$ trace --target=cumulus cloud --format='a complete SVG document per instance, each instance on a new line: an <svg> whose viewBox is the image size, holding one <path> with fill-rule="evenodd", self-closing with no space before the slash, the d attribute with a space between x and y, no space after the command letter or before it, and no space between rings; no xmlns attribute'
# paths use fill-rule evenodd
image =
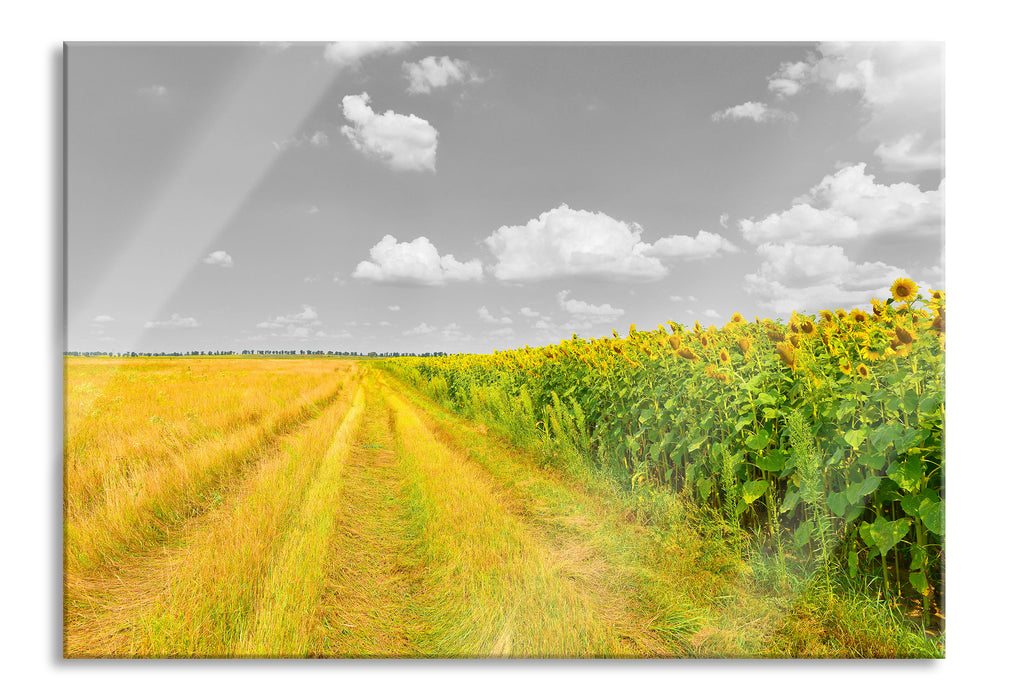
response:
<svg viewBox="0 0 1009 700"><path fill-rule="evenodd" d="M162 321L149 321L145 322L144 327L149 329L154 328L191 328L200 326L194 317L183 317L177 313L173 313L168 320Z"/></svg>
<svg viewBox="0 0 1009 700"><path fill-rule="evenodd" d="M486 306L481 306L477 311L479 318L485 322L495 324L512 324L512 320L509 316L496 317L492 315Z"/></svg>
<svg viewBox="0 0 1009 700"><path fill-rule="evenodd" d="M600 305L595 305L579 300L569 298L570 290L563 290L557 294L557 301L563 310L573 315L577 321L592 323L611 323L626 313L623 309L615 308L608 303Z"/></svg>
<svg viewBox="0 0 1009 700"><path fill-rule="evenodd" d="M344 96L342 101L344 117L353 124L342 126L341 131L358 151L383 162L393 170L402 171L435 171L438 132L428 121L412 114L402 115L389 110L382 114L375 113L369 104L370 98L367 93Z"/></svg>
<svg viewBox="0 0 1009 700"><path fill-rule="evenodd" d="M730 216L726 213L722 213L719 218L719 225L723 228L727 228L729 222Z"/></svg>
<svg viewBox="0 0 1009 700"><path fill-rule="evenodd" d="M852 92L859 96L865 116L861 132L862 137L879 144L875 153L887 169L898 171L913 171L943 168L944 142L942 131L942 117L944 82L943 44L936 42L889 42L885 43L822 43L802 61L785 63L769 78L768 89L782 98L788 98L812 86L835 93Z"/></svg>
<svg viewBox="0 0 1009 700"><path fill-rule="evenodd" d="M370 251L371 260L359 262L351 276L356 278L382 283L428 285L442 285L451 281L477 281L483 278L483 264L477 259L463 263L458 261L450 254L440 255L434 245L425 237L418 237L412 241L399 243L395 237L386 234Z"/></svg>
<svg viewBox="0 0 1009 700"><path fill-rule="evenodd" d="M406 91L412 94L422 93L427 94L434 88L441 88L453 83L476 82L481 81L479 77L467 61L455 59L446 56L440 57L429 56L417 62L403 62L403 69L406 76L411 82Z"/></svg>
<svg viewBox="0 0 1009 700"><path fill-rule="evenodd" d="M137 93L143 96L151 98L161 98L167 95L168 90L166 86L158 84L148 85L137 90Z"/></svg>
<svg viewBox="0 0 1009 700"><path fill-rule="evenodd" d="M797 117L794 113L771 107L764 103L751 101L716 112L711 117L713 121L724 121L729 120L733 121L750 120L757 123L780 122L797 122Z"/></svg>
<svg viewBox="0 0 1009 700"><path fill-rule="evenodd" d="M202 260L203 263L228 268L233 267L233 259L225 250L219 250L211 253Z"/></svg>
<svg viewBox="0 0 1009 700"><path fill-rule="evenodd" d="M97 323L105 323L110 322L114 320L114 318L108 315L103 314L96 317L92 320Z"/></svg>
<svg viewBox="0 0 1009 700"><path fill-rule="evenodd" d="M923 192L918 186L904 182L887 185L876 184L874 176L865 173L865 162L845 167L826 177L806 194L793 200L793 207L779 213L773 213L760 220L741 219L738 225L745 239L752 243L789 240L805 243L825 243L885 236L895 237L936 236L941 234L944 217L944 179L937 189Z"/></svg>
<svg viewBox="0 0 1009 700"><path fill-rule="evenodd" d="M713 256L723 251L736 250L733 245L716 234L702 232L695 238L684 236L669 236L650 243L642 241L642 226L617 220L603 213L572 209L563 204L520 226L502 226L484 241L497 260L493 274L501 281L524 281L571 277L617 280L658 280L669 272L661 258L688 257L693 258Z"/></svg>
<svg viewBox="0 0 1009 700"><path fill-rule="evenodd" d="M387 55L399 53L410 47L410 43L402 42L352 42L346 41L327 44L324 50L324 57L326 61L340 69L358 69L365 58L372 56Z"/></svg>
<svg viewBox="0 0 1009 700"><path fill-rule="evenodd" d="M398 305L390 305L387 307L389 311L398 311L402 308Z"/></svg>
<svg viewBox="0 0 1009 700"><path fill-rule="evenodd" d="M329 146L329 137L324 131L318 130L311 134L301 133L279 141L273 141L272 144L276 150L281 152L304 146L308 146L321 149Z"/></svg>
<svg viewBox="0 0 1009 700"><path fill-rule="evenodd" d="M412 328L403 332L403 336L424 335L428 335L437 331L436 327L426 323L425 321Z"/></svg>
<svg viewBox="0 0 1009 700"><path fill-rule="evenodd" d="M296 313L279 316L256 324L256 328L272 330L271 337L291 339L298 339L307 338L313 335L320 337L342 337L340 336L319 336L321 323L315 308L309 305L302 305L302 310Z"/></svg>
<svg viewBox="0 0 1009 700"><path fill-rule="evenodd" d="M873 297L886 298L893 280L906 275L905 270L882 262L857 263L848 258L839 245L807 245L790 241L783 243L762 243L756 251L761 262L758 272L744 276L744 290L753 295L763 307L783 315L795 310L811 312L824 308L849 307L864 305Z"/></svg>
<svg viewBox="0 0 1009 700"><path fill-rule="evenodd" d="M732 253L740 252L739 248L720 235L701 230L695 237L691 237L683 235L673 235L658 239L649 249L649 254L666 258L703 259L713 257L723 252Z"/></svg>

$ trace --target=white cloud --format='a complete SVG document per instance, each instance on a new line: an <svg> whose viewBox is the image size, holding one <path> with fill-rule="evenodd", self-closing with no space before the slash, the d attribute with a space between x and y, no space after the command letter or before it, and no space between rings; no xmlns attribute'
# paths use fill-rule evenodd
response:
<svg viewBox="0 0 1009 700"><path fill-rule="evenodd" d="M406 76L411 81L406 91L412 94L423 93L430 93L433 88L441 88L453 83L476 82L481 80L468 62L444 56L440 58L429 56L417 62L409 63L404 61L403 69Z"/></svg>
<svg viewBox="0 0 1009 700"><path fill-rule="evenodd" d="M514 328L510 326L503 326L505 327L495 328L487 331L486 335L493 338L510 337L514 336L515 334Z"/></svg>
<svg viewBox="0 0 1009 700"><path fill-rule="evenodd" d="M334 42L327 45L324 50L324 57L326 61L340 69L358 69L365 57L399 53L410 47L410 43L402 42Z"/></svg>
<svg viewBox="0 0 1009 700"><path fill-rule="evenodd" d="M722 228L727 228L729 222L730 216L726 213L722 213L719 218L719 223Z"/></svg>
<svg viewBox="0 0 1009 700"><path fill-rule="evenodd" d="M356 278L382 283L418 284L423 285L441 285L451 281L472 281L481 280L483 276L482 263L477 259L464 263L458 261L450 254L441 256L434 245L425 237L419 237L412 241L399 243L392 235L385 235L370 251L371 261L361 261L351 275Z"/></svg>
<svg viewBox="0 0 1009 700"><path fill-rule="evenodd" d="M316 214L320 211L319 207L315 205L311 205L306 209L306 213L310 215L312 215Z"/></svg>
<svg viewBox="0 0 1009 700"><path fill-rule="evenodd" d="M386 163L391 169L401 171L435 171L438 132L429 122L412 114L402 115L389 110L382 114L376 114L369 105L370 98L367 93L344 96L342 103L344 116L353 126L345 125L340 130L358 151Z"/></svg>
<svg viewBox="0 0 1009 700"><path fill-rule="evenodd" d="M707 318L716 319L722 317L719 313L713 309L706 309L702 315Z"/></svg>
<svg viewBox="0 0 1009 700"><path fill-rule="evenodd" d="M316 310L313 306L303 304L300 312L276 317L256 324L257 328L272 330L270 337L290 339L302 339L315 335L319 337L344 337L339 335L331 336L319 336L321 323Z"/></svg>
<svg viewBox="0 0 1009 700"><path fill-rule="evenodd" d="M762 262L757 272L744 276L744 290L754 295L762 306L784 316L794 310L812 312L825 308L850 307L866 304L873 297L886 298L893 280L906 274L905 270L880 262L856 263L848 258L841 247L834 245L808 245L792 242L780 243L764 243L758 247L757 253Z"/></svg>
<svg viewBox="0 0 1009 700"><path fill-rule="evenodd" d="M502 226L484 241L497 260L493 275L501 281L523 281L571 277L617 280L658 280L669 272L660 258L681 257L708 257L723 251L733 251L736 247L716 234L700 232L697 237L673 236L658 239L654 244L641 241L642 228L638 224L619 221L603 213L572 209L563 204L520 226Z"/></svg>
<svg viewBox="0 0 1009 700"><path fill-rule="evenodd" d="M563 290L557 294L557 300L562 309L573 315L576 321L587 323L609 323L614 321L625 313L624 309L615 308L608 303L600 305L595 305L579 300L569 298L570 290Z"/></svg>
<svg viewBox="0 0 1009 700"><path fill-rule="evenodd" d="M422 322L413 328L403 332L403 336L424 335L428 335L437 331L437 328L426 323L427 322Z"/></svg>
<svg viewBox="0 0 1009 700"><path fill-rule="evenodd" d="M825 178L806 194L795 199L791 208L779 213L773 213L761 220L743 219L737 223L745 239L752 243L791 240L806 243L824 243L884 236L898 237L935 236L941 234L944 217L944 179L935 190L922 192L919 187L906 182L889 185L876 184L874 176L865 173L865 163L846 166Z"/></svg>
<svg viewBox="0 0 1009 700"><path fill-rule="evenodd" d="M233 267L233 259L225 250L219 250L211 253L202 260L203 263L228 268Z"/></svg>
<svg viewBox="0 0 1009 700"><path fill-rule="evenodd" d="M771 107L762 102L754 102L750 101L715 113L711 117L713 121L721 121L730 120L734 121L751 120L757 123L778 122L797 122L797 117L794 113Z"/></svg>
<svg viewBox="0 0 1009 700"><path fill-rule="evenodd" d="M277 151L283 152L290 149L299 148L303 146L308 146L316 148L327 148L329 144L329 137L324 131L318 130L311 134L301 133L279 141L273 141L272 144Z"/></svg>
<svg viewBox="0 0 1009 700"><path fill-rule="evenodd" d="M391 311L398 311L402 308L398 305L390 305L386 308Z"/></svg>
<svg viewBox="0 0 1009 700"><path fill-rule="evenodd" d="M543 316L543 314L528 307L522 307L520 310L520 314L526 317L533 318L538 318Z"/></svg>
<svg viewBox="0 0 1009 700"><path fill-rule="evenodd" d="M492 315L486 306L481 306L477 311L479 317L485 322L495 324L512 324L512 320L509 316L496 317Z"/></svg>
<svg viewBox="0 0 1009 700"><path fill-rule="evenodd" d="M161 98L167 95L168 90L165 85L156 84L146 86L137 90L138 94L146 97L155 98Z"/></svg>
<svg viewBox="0 0 1009 700"><path fill-rule="evenodd" d="M103 314L96 317L92 320L97 323L105 323L110 322L114 320L114 318L108 315Z"/></svg>
<svg viewBox="0 0 1009 700"><path fill-rule="evenodd" d="M143 328L190 328L197 327L200 325L194 317L183 317L176 313L173 313L168 321L146 321Z"/></svg>
<svg viewBox="0 0 1009 700"><path fill-rule="evenodd" d="M803 61L782 64L777 72L769 78L768 89L782 98L790 97L810 86L818 86L830 92L853 92L859 95L865 115L861 133L862 137L879 144L876 154L886 168L896 171L938 170L943 167L944 139L942 133L942 119L944 80L944 48L940 42L888 42L884 43L823 43Z"/></svg>
<svg viewBox="0 0 1009 700"><path fill-rule="evenodd" d="M701 230L695 237L691 237L683 235L674 235L661 238L651 245L649 253L656 256L665 257L681 257L687 259L703 259L713 257L722 252L734 253L741 251L738 247L720 235Z"/></svg>

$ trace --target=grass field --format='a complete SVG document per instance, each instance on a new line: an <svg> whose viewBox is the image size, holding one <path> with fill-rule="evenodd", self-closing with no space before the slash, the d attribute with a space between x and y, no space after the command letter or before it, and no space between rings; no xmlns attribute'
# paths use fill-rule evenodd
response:
<svg viewBox="0 0 1009 700"><path fill-rule="evenodd" d="M750 546L746 532L662 489L631 489L582 464L545 459L479 423L464 419L381 369L382 363L332 359L218 358L67 358L65 371L64 576L64 652L67 657L481 657L942 656L942 644L916 630L893 607L856 590L822 589L821 582L775 567Z"/></svg>

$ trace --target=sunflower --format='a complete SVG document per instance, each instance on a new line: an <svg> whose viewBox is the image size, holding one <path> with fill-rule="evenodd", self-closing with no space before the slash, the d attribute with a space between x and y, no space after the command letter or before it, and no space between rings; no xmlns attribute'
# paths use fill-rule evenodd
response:
<svg viewBox="0 0 1009 700"><path fill-rule="evenodd" d="M744 317L739 313L737 312L732 315L731 320L732 323L740 323L744 322Z"/></svg>
<svg viewBox="0 0 1009 700"><path fill-rule="evenodd" d="M797 348L800 343L800 337L797 335L791 335L788 339L792 346Z"/></svg>
<svg viewBox="0 0 1009 700"><path fill-rule="evenodd" d="M832 313L828 310L820 310L819 314L823 321L828 324L833 323L834 318Z"/></svg>
<svg viewBox="0 0 1009 700"><path fill-rule="evenodd" d="M708 348L710 342L707 334L703 334L700 336L700 340L702 347L707 348Z"/></svg>
<svg viewBox="0 0 1009 700"><path fill-rule="evenodd" d="M695 355L689 347L684 346L678 349L677 354L685 359L690 360L697 360L699 359L697 355Z"/></svg>
<svg viewBox="0 0 1009 700"><path fill-rule="evenodd" d="M698 320L695 320L694 328L695 332L700 333L702 332L703 328Z"/></svg>
<svg viewBox="0 0 1009 700"><path fill-rule="evenodd" d="M741 353L745 355L748 353L752 345L751 338L743 336L737 340L737 345Z"/></svg>
<svg viewBox="0 0 1009 700"><path fill-rule="evenodd" d="M934 290L930 289L931 300L932 299L936 301L941 301L945 300L945 292L941 290Z"/></svg>
<svg viewBox="0 0 1009 700"><path fill-rule="evenodd" d="M910 345L917 337L913 330L897 324L895 327L895 335L902 345Z"/></svg>
<svg viewBox="0 0 1009 700"><path fill-rule="evenodd" d="M879 316L883 316L885 312L885 304L877 298L872 298L871 303L873 310L874 315Z"/></svg>
<svg viewBox="0 0 1009 700"><path fill-rule="evenodd" d="M869 374L869 371L865 364L859 364L856 369L856 373L863 378L868 378Z"/></svg>
<svg viewBox="0 0 1009 700"><path fill-rule="evenodd" d="M682 341L682 337L677 334L673 335L670 335L668 341L670 345L674 350L678 350L680 348Z"/></svg>
<svg viewBox="0 0 1009 700"><path fill-rule="evenodd" d="M776 347L776 351L779 357L784 364L794 369L796 361L796 355L793 347L786 343L778 343Z"/></svg>
<svg viewBox="0 0 1009 700"><path fill-rule="evenodd" d="M810 335L814 333L815 327L812 321L808 320L802 320L799 326L800 329L803 334Z"/></svg>
<svg viewBox="0 0 1009 700"><path fill-rule="evenodd" d="M890 289L891 295L894 300L903 302L912 301L917 297L918 289L917 285L911 280L907 278L898 278L893 284Z"/></svg>
<svg viewBox="0 0 1009 700"><path fill-rule="evenodd" d="M862 310L858 309L853 309L851 315L852 320L858 323L866 323L868 319L867 315Z"/></svg>
<svg viewBox="0 0 1009 700"><path fill-rule="evenodd" d="M630 326L629 330L629 334L634 334L636 331L636 324L632 323Z"/></svg>
<svg viewBox="0 0 1009 700"><path fill-rule="evenodd" d="M768 338L773 342L779 342L785 340L785 336L784 334L773 329L768 329L767 334Z"/></svg>
<svg viewBox="0 0 1009 700"><path fill-rule="evenodd" d="M730 360L730 356L726 348L722 348L719 354L719 358L722 363L728 363Z"/></svg>
<svg viewBox="0 0 1009 700"><path fill-rule="evenodd" d="M936 315L931 324L930 329L938 332L941 334L945 333L945 314L941 313Z"/></svg>
<svg viewBox="0 0 1009 700"><path fill-rule="evenodd" d="M839 369L846 375L850 375L852 371L851 363L847 360L842 360L839 365Z"/></svg>

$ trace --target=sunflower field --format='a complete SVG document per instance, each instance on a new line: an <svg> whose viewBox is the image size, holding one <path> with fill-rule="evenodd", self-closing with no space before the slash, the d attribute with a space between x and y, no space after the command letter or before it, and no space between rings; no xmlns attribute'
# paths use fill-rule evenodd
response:
<svg viewBox="0 0 1009 700"><path fill-rule="evenodd" d="M628 335L589 340L575 337L555 345L475 355L396 359L387 363L388 370L460 412L491 422L511 436L535 433L540 442L610 469L635 488L646 484L684 494L755 533L789 543L828 565L875 577L885 594L920 601L925 624L942 588L944 544L945 294L939 290L923 295L912 280L896 279L885 302L873 298L870 309L824 310L814 316L795 313L788 320L744 319L738 313L722 328L673 323L643 332L631 326Z"/></svg>

